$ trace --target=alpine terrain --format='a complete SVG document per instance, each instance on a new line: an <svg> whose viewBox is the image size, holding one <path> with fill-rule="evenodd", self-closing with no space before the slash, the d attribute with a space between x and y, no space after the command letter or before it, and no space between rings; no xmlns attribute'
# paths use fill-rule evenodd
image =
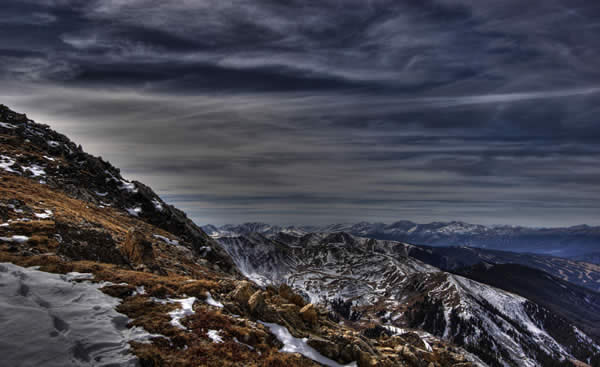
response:
<svg viewBox="0 0 600 367"><path fill-rule="evenodd" d="M521 283L520 272L502 268L497 273L508 273L499 280L486 272L499 266L492 261L440 262L442 256L427 248L394 241L363 238L341 231L311 232L293 229L266 231L259 226L244 232L211 230L210 237L181 211L164 202L153 190L139 182L125 179L119 170L101 158L91 156L66 137L0 105L0 326L0 355L7 366L401 366L430 367L453 366L600 366L597 309L599 296L593 289L577 286L560 277L534 268L537 285L561 292L557 301L541 290L534 292ZM469 259L482 259L478 253Z"/></svg>

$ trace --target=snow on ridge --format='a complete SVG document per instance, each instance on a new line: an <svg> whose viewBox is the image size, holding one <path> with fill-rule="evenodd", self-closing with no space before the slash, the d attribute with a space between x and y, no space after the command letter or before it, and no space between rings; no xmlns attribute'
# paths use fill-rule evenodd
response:
<svg viewBox="0 0 600 367"><path fill-rule="evenodd" d="M292 335L291 334L286 327L273 323L264 322L259 320L258 322L270 329L271 333L275 335L284 345L280 352L294 353L298 353L317 362L329 367L356 367L358 363L354 362L346 365L342 365L337 362L326 357L321 354L307 343L308 338L297 338Z"/></svg>

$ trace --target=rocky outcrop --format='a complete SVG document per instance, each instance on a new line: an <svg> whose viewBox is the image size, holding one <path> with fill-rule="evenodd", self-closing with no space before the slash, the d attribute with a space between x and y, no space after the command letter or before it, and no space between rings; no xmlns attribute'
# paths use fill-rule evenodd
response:
<svg viewBox="0 0 600 367"><path fill-rule="evenodd" d="M303 320L312 325L316 325L318 322L318 314L316 309L314 305L312 304L308 304L300 309L299 312Z"/></svg>
<svg viewBox="0 0 600 367"><path fill-rule="evenodd" d="M102 228L97 227L89 223L82 223L78 226L65 222L57 221L55 224L57 237L59 241L59 244L57 253L72 260L88 260L115 264L124 265L128 264L128 262L117 248L117 244L109 232Z"/></svg>
<svg viewBox="0 0 600 367"><path fill-rule="evenodd" d="M131 264L139 264L152 265L154 261L154 256L151 242L147 240L139 228L134 228L129 231L125 240L121 247L121 251Z"/></svg>

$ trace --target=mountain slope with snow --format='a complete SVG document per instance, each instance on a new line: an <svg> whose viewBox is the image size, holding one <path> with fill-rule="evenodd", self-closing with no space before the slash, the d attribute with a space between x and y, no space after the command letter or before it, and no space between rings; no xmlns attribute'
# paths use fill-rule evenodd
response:
<svg viewBox="0 0 600 367"><path fill-rule="evenodd" d="M522 297L455 275L443 272L408 255L413 246L397 242L358 238L345 233L308 234L302 237L276 236L271 239L255 232L245 236L219 237L218 241L225 247L238 266L245 274L266 284L286 283L297 290L312 302L331 305L331 301L338 299L342 302L350 302L355 314L361 316L354 321L377 320L387 327L421 329L459 344L476 354L491 366L526 366L548 365L551 361L568 363L569 358L589 359L596 361L600 358L600 347L565 319Z"/></svg>

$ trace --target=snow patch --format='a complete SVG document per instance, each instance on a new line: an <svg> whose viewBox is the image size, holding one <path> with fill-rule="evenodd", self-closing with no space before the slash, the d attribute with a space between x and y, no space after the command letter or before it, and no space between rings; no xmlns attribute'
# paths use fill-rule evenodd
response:
<svg viewBox="0 0 600 367"><path fill-rule="evenodd" d="M0 241L10 242L23 243L29 240L29 237L21 235L14 235L10 237L0 237Z"/></svg>
<svg viewBox="0 0 600 367"><path fill-rule="evenodd" d="M142 295L146 294L146 292L144 287L143 285L141 286L137 286L134 292L133 291L133 295Z"/></svg>
<svg viewBox="0 0 600 367"><path fill-rule="evenodd" d="M179 245L179 241L177 240L172 240L164 236L156 234L155 234L152 236L163 241L170 245L174 245L175 246Z"/></svg>
<svg viewBox="0 0 600 367"><path fill-rule="evenodd" d="M235 343L237 343L241 345L243 345L250 349L250 350L254 350L255 348L252 346L245 343L241 342L235 337L233 339Z"/></svg>
<svg viewBox="0 0 600 367"><path fill-rule="evenodd" d="M2 127L8 129L15 129L18 127L15 125L3 122L0 122L0 127Z"/></svg>
<svg viewBox="0 0 600 367"><path fill-rule="evenodd" d="M205 302L210 305L215 307L222 308L225 306L220 302L216 301L207 290L206 294L206 298Z"/></svg>
<svg viewBox="0 0 600 367"><path fill-rule="evenodd" d="M131 193L137 193L137 189L134 183L124 180L120 180L121 184L119 187L119 189L130 192Z"/></svg>
<svg viewBox="0 0 600 367"><path fill-rule="evenodd" d="M44 210L44 213L35 213L34 215L38 218L42 219L46 219L52 217L53 213L51 210Z"/></svg>
<svg viewBox="0 0 600 367"><path fill-rule="evenodd" d="M36 164L32 164L31 166L23 166L22 169L24 171L30 171L33 177L44 176L46 175L44 168Z"/></svg>
<svg viewBox="0 0 600 367"><path fill-rule="evenodd" d="M20 173L10 168L14 163L15 165L15 160L10 157L4 155L0 155L0 168L8 172L15 173Z"/></svg>
<svg viewBox="0 0 600 367"><path fill-rule="evenodd" d="M181 324L181 320L185 317L194 314L193 305L197 299L194 297L188 297L190 298L176 299L170 299L164 300L153 298L154 301L162 304L169 303L180 303L180 308L170 312L169 313L172 319L170 324L186 331L186 327Z"/></svg>
<svg viewBox="0 0 600 367"><path fill-rule="evenodd" d="M126 211L131 215L137 217L142 211L141 207L136 207L134 208L126 208Z"/></svg>
<svg viewBox="0 0 600 367"><path fill-rule="evenodd" d="M219 331L217 330L209 329L207 333L208 337L215 343L222 343L224 342L222 338L219 334Z"/></svg>
<svg viewBox="0 0 600 367"><path fill-rule="evenodd" d="M51 367L96 365L101 366L115 365L122 366L137 366L136 357L130 353L129 341L147 341L152 335L139 328L128 329L129 318L115 311L115 307L120 303L119 299L108 296L99 290L101 285L88 282L76 283L65 279L60 275L43 272L30 268L24 268L8 263L0 263L0 313L11 317L0 317L0 347L3 365L12 366L42 366Z"/></svg>
<svg viewBox="0 0 600 367"><path fill-rule="evenodd" d="M94 278L93 274L89 273L71 272L61 276L61 278L67 281L88 280L90 280Z"/></svg>
<svg viewBox="0 0 600 367"><path fill-rule="evenodd" d="M152 202L156 210L161 211L161 213L164 209L162 205L159 200L155 199L153 199Z"/></svg>
<svg viewBox="0 0 600 367"><path fill-rule="evenodd" d="M285 346L279 352L298 353L317 362L330 367L340 367L344 366L349 367L356 367L357 365L355 361L347 365L342 365L324 356L307 344L307 338L297 338L291 335L287 328L278 324L259 321L262 324L270 329L271 333L275 335Z"/></svg>

